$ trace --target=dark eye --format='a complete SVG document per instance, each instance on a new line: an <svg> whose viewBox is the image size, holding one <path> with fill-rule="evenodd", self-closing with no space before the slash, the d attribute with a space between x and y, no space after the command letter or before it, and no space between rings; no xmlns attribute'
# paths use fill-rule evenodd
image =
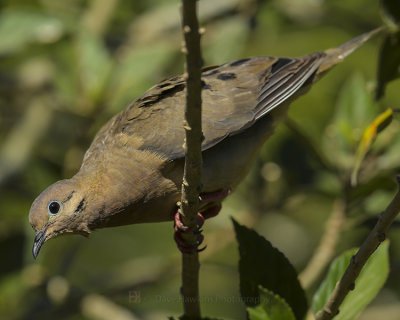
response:
<svg viewBox="0 0 400 320"><path fill-rule="evenodd" d="M49 202L48 207L48 212L50 216L54 216L58 214L61 211L62 203L58 201L53 200Z"/></svg>

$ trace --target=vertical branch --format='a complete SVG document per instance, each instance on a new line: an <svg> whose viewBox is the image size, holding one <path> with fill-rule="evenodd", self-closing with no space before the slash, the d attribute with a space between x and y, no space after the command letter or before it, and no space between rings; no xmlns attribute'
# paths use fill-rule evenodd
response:
<svg viewBox="0 0 400 320"><path fill-rule="evenodd" d="M182 26L185 43L183 51L186 56L186 102L184 126L186 137L184 145L185 155L185 163L182 187L181 212L183 224L193 229L197 224L197 214L199 206L199 193L201 190L202 157L201 152L202 132L201 123L201 74L202 60L200 46L200 34L196 11L197 7L197 0L182 0ZM191 253L182 253L182 290L184 310L184 316L191 318L200 318L200 309L198 288L199 268L198 252ZM198 238L194 233L183 234L186 243L196 246Z"/></svg>

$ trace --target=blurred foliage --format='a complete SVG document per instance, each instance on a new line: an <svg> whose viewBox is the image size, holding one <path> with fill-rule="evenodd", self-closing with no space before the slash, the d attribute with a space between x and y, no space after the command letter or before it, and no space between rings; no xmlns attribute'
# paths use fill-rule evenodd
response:
<svg viewBox="0 0 400 320"><path fill-rule="evenodd" d="M183 71L178 1L168 0L129 1L107 0L78 0L62 1L40 0L2 0L0 5L0 250L2 257L0 272L0 319L159 319L179 315L182 309L179 292L180 280L180 256L172 239L172 223L131 226L97 231L88 240L78 236L58 238L47 243L36 263L31 256L33 236L27 217L31 202L46 187L57 180L70 177L78 170L84 153L97 130L113 115L155 83ZM381 40L377 37L366 44L333 70L306 95L293 104L289 116L294 125L281 125L263 149L249 176L225 204L221 214L207 223L205 230L207 249L201 255L201 289L203 314L226 319L242 319L246 317L246 307L240 300L237 266L239 254L229 216L255 229L288 257L298 271L304 268L318 243L335 199L346 196L347 220L337 248L337 254L359 244L368 231L363 222L377 215L389 202L396 188L393 177L399 168L398 153L400 146L399 124L395 114L393 123L377 137L361 164L357 187L346 186L354 165L356 151L363 132L376 116L388 108L396 108L400 99L399 79L388 83L379 102L373 102L378 50ZM200 0L201 20L206 29L203 41L205 64L212 65L243 57L259 55L298 56L337 45L381 24L378 2L371 0L302 1L290 0ZM384 290L359 319L372 319L377 311L381 319L397 319L400 311L400 234L395 227L388 235L391 239L391 273ZM311 286L306 293L311 298L316 288Z"/></svg>

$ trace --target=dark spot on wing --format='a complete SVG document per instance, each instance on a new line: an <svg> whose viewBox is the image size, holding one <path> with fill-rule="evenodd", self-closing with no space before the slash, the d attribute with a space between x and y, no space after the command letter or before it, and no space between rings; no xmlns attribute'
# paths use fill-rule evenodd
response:
<svg viewBox="0 0 400 320"><path fill-rule="evenodd" d="M207 76L206 77L214 75L219 73L221 71L218 69L214 70L213 70L209 72L203 74L203 76Z"/></svg>
<svg viewBox="0 0 400 320"><path fill-rule="evenodd" d="M75 213L77 214L81 212L84 208L85 202L85 198L83 198L78 205L74 212Z"/></svg>
<svg viewBox="0 0 400 320"><path fill-rule="evenodd" d="M176 94L181 91L185 89L185 85L182 81L182 83L178 82L179 83L170 84L170 87L167 87L163 90L161 92L145 94L145 95L141 97L136 100L136 104L138 105L138 108L142 108L149 107L161 100L165 98L174 96Z"/></svg>
<svg viewBox="0 0 400 320"><path fill-rule="evenodd" d="M232 73L222 73L216 77L220 80L232 80L236 78L236 74Z"/></svg>
<svg viewBox="0 0 400 320"><path fill-rule="evenodd" d="M271 74L272 74L278 71L283 67L292 61L293 61L293 59L285 58L279 58L278 61L273 64L271 68Z"/></svg>
<svg viewBox="0 0 400 320"><path fill-rule="evenodd" d="M231 66L238 66L245 63L246 62L252 59L250 58L244 58L233 62L228 65Z"/></svg>
<svg viewBox="0 0 400 320"><path fill-rule="evenodd" d="M158 85L157 86L158 89L161 89L168 86L171 86L171 82L165 82L163 83L162 83Z"/></svg>

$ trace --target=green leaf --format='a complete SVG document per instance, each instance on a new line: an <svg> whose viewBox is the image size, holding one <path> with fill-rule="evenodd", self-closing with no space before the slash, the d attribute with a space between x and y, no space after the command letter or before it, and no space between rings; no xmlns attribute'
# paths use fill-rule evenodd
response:
<svg viewBox="0 0 400 320"><path fill-rule="evenodd" d="M313 296L312 307L313 312L316 313L321 310L328 299L335 287L336 283L340 280L349 264L352 257L357 252L356 248L348 250L335 259L334 259L329 268L328 273L324 280L317 291Z"/></svg>
<svg viewBox="0 0 400 320"><path fill-rule="evenodd" d="M251 307L247 308L250 320L296 320L291 309L284 299L270 291L263 288L259 285L260 300L260 304L255 307Z"/></svg>
<svg viewBox="0 0 400 320"><path fill-rule="evenodd" d="M364 129L365 127L375 115L377 109L373 103L373 100L370 94L367 90L367 86L364 78L359 73L355 73L346 81L341 90L336 106L337 110L336 114L335 121L341 134L345 137L350 146L354 146L358 143L357 134L354 130Z"/></svg>
<svg viewBox="0 0 400 320"><path fill-rule="evenodd" d="M260 302L259 285L277 294L284 299L290 306L297 319L302 319L307 311L307 300L304 292L298 280L296 271L285 256L268 241L253 230L239 224L232 218L239 247L240 259L239 263L240 283L240 288L242 299L247 306L254 307Z"/></svg>
<svg viewBox="0 0 400 320"><path fill-rule="evenodd" d="M27 45L34 42L45 43L49 43L57 41L62 35L64 31L64 27L60 20L55 17L37 11L21 10L5 10L0 16L0 54L10 54L22 49Z"/></svg>
<svg viewBox="0 0 400 320"><path fill-rule="evenodd" d="M335 320L348 320L355 319L360 312L370 303L384 285L389 273L389 257L388 255L389 241L385 241L380 246L372 255L367 262L355 282L355 289L348 294L340 307L340 312L335 318ZM313 313L317 313L323 307L333 290L336 284L341 278L350 262L351 258L357 251L357 249L353 249L347 251L333 261L329 269L327 276L314 296L312 306Z"/></svg>
<svg viewBox="0 0 400 320"><path fill-rule="evenodd" d="M385 90L386 85L391 81L399 77L400 75L400 30L398 32L386 35L386 36L380 50L378 61L377 86L375 99L377 100L383 97Z"/></svg>
<svg viewBox="0 0 400 320"><path fill-rule="evenodd" d="M356 73L351 76L343 85L336 103L336 111L333 120L325 137L326 141L323 144L325 151L329 158L335 159L336 164L343 169L347 170L352 169L354 162L354 152L361 138L362 132L375 117L378 109L373 101L372 94L367 89L367 85L364 79L361 75Z"/></svg>

